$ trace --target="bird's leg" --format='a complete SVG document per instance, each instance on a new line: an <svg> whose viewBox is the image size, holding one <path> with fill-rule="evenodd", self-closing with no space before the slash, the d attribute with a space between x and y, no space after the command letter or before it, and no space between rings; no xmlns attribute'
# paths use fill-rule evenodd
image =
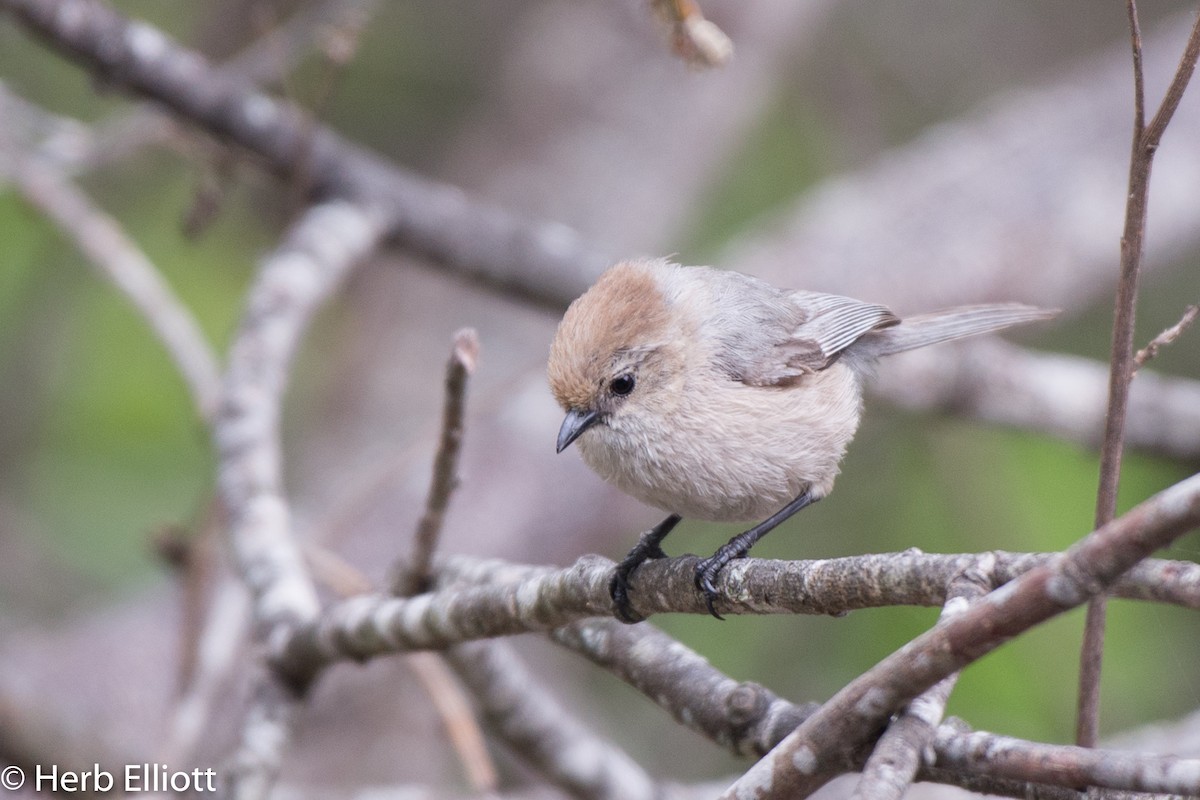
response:
<svg viewBox="0 0 1200 800"><path fill-rule="evenodd" d="M661 543L682 518L676 514L672 514L653 528L643 533L638 543L618 565L610 584L610 593L615 605L617 618L624 622L632 624L645 619L633 609L629 601L628 594L631 573L647 559L667 558L667 554L661 548Z"/></svg>
<svg viewBox="0 0 1200 800"><path fill-rule="evenodd" d="M806 490L766 520L735 536L727 543L719 548L711 557L701 560L697 565L695 573L695 585L704 595L709 614L718 619L723 619L715 609L714 604L718 594L713 582L721 570L732 560L745 557L753 546L769 532L797 512L820 499Z"/></svg>

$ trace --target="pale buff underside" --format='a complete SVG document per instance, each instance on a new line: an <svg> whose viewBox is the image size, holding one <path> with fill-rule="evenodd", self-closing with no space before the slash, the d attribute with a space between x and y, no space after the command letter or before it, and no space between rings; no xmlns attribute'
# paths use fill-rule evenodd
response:
<svg viewBox="0 0 1200 800"><path fill-rule="evenodd" d="M637 415L616 414L585 432L578 441L582 456L592 469L622 490L648 504L682 516L715 521L762 521L807 489L818 498L830 493L841 461L857 427L861 410L859 379L847 365L837 364L787 387L754 387L712 373L700 391L693 385L660 394L665 402L639 406Z"/></svg>

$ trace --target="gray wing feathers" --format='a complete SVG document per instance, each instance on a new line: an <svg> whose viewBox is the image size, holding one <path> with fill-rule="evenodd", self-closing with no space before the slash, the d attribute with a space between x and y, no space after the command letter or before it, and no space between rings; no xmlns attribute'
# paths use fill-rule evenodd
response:
<svg viewBox="0 0 1200 800"><path fill-rule="evenodd" d="M738 273L713 271L705 285L704 299L712 324L706 327L713 337L712 357L716 365L733 379L755 386L784 385L830 366L843 352L868 360L949 340L981 334L1053 316L1056 312L1018 304L970 305L901 320L884 306L842 296L806 291L783 292L761 281Z"/></svg>
<svg viewBox="0 0 1200 800"><path fill-rule="evenodd" d="M824 356L826 363L817 368L825 367L836 355L870 331L895 325L901 321L889 309L881 305L865 303L848 297L810 292L794 292L789 296L807 312L804 320L793 333L793 339L814 342Z"/></svg>
<svg viewBox="0 0 1200 800"><path fill-rule="evenodd" d="M1056 310L1042 309L1021 304L1012 303L966 306L905 318L899 326L873 332L862 338L856 350L869 357L876 358L947 341L993 332L1012 326L1050 318L1057 314Z"/></svg>
<svg viewBox="0 0 1200 800"><path fill-rule="evenodd" d="M724 352L737 352L739 357L728 359L731 375L745 383L760 386L785 384L829 366L841 352L870 331L897 324L900 320L885 307L835 295L800 291L778 294L774 299L779 309L768 319L757 319L756 337L742 337ZM746 346L752 338L757 340L755 349Z"/></svg>

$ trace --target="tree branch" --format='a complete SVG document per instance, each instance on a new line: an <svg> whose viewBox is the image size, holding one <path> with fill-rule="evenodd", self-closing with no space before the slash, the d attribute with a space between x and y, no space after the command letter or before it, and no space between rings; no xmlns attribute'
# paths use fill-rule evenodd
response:
<svg viewBox="0 0 1200 800"><path fill-rule="evenodd" d="M263 261L229 354L220 408L212 426L218 457L218 488L229 519L229 536L239 571L252 594L252 615L257 635L265 641L287 635L292 626L315 619L319 608L316 592L291 528L290 511L282 486L279 421L289 362L315 311L353 267L377 246L383 231L376 213L339 200L314 206L291 228L281 246ZM282 752L291 738L300 700L315 672L266 675L247 717L242 744L229 773L231 793L238 797L261 798L274 781Z"/></svg>
<svg viewBox="0 0 1200 800"><path fill-rule="evenodd" d="M1034 774L1039 782L1066 787L1094 786L1132 792L1146 792L1186 797L1195 796L1200 782L1200 760L1143 753L1133 753L1084 747L1031 743L996 734L981 732L956 733L950 725L938 729L935 741L937 766L972 770L980 774L1001 779L1028 780Z"/></svg>
<svg viewBox="0 0 1200 800"><path fill-rule="evenodd" d="M736 782L723 798L758 795L767 786L765 796L795 796L818 787L843 766L844 754L855 749L881 728L899 706L1016 635L1103 592L1138 561L1200 524L1200 476L1194 476L1160 493L1091 534L1051 562L1034 569L916 639L846 686Z"/></svg>
<svg viewBox="0 0 1200 800"><path fill-rule="evenodd" d="M1055 353L1038 353L996 339L915 351L887 359L868 391L894 405L927 413L946 413L1051 436L1088 447L1098 447L1103 434L1108 366L1099 361ZM1145 370L1131 388L1126 435L1130 447L1186 462L1200 458L1200 382Z"/></svg>
<svg viewBox="0 0 1200 800"><path fill-rule="evenodd" d="M365 660L382 655L422 649L439 649L469 640L549 630L594 616L611 616L612 606L608 588L614 564L598 556L584 556L569 568L559 569L461 557L449 558L439 570L439 584L436 592L407 599L381 595L363 595L329 606L315 619L272 641L271 659L285 673L309 674L336 660ZM978 554L936 555L911 552L800 562L742 559L728 565L717 584L725 599L719 607L722 613L843 614L851 610L896 605L939 606L945 602L945 586L978 559ZM1152 560L1137 565L1112 588L1121 596L1200 608L1200 564ZM707 613L705 602L694 586L694 555L646 562L644 581L656 590L636 601L649 612ZM997 581L1015 580L1059 562L1062 554L1018 554L995 552Z"/></svg>
<svg viewBox="0 0 1200 800"><path fill-rule="evenodd" d="M816 703L798 705L780 698L756 683L735 681L711 666L706 659L646 622L632 627L607 619L590 619L551 631L551 638L636 688L680 723L738 756L763 756L819 708ZM1100 773L1112 751L1068 749L970 730L963 722L953 719L939 726L929 745L933 754L932 765L922 765L917 779L952 785L982 793L1023 798L1078 800L1075 784L1064 781L1064 751L1074 769ZM1143 775L1159 775L1146 780L1123 768L1100 780L1097 784L1127 790L1139 785L1177 786L1200 765L1200 761L1140 754ZM847 770L863 769L870 741L845 756ZM996 765L982 755L995 749L1006 751ZM1118 760L1130 758L1123 752Z"/></svg>
<svg viewBox="0 0 1200 800"><path fill-rule="evenodd" d="M55 48L102 76L108 82L158 103L195 126L256 156L268 170L286 179L296 179L304 169L314 198L347 197L379 208L387 238L490 284L503 286L534 301L558 307L565 299L579 295L612 259L588 246L571 230L559 224L521 219L495 206L472 199L456 187L419 177L350 143L326 127L310 122L303 110L254 89L245 79L220 71L195 52L180 46L151 25L127 20L100 0L0 0L0 10L5 10Z"/></svg>

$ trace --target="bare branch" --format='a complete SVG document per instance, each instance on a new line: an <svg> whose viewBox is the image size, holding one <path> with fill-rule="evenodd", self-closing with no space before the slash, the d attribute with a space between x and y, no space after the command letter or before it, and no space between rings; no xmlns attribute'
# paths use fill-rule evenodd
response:
<svg viewBox="0 0 1200 800"><path fill-rule="evenodd" d="M281 247L263 262L230 353L221 408L213 427L219 457L218 483L231 523L230 536L239 567L254 596L254 618L264 630L313 618L318 604L298 547L291 535L288 506L281 489L279 426L282 398L291 357L314 312L355 264L374 249L382 232L377 215L368 210L337 200L313 208L292 227Z"/></svg>
<svg viewBox="0 0 1200 800"><path fill-rule="evenodd" d="M428 694L466 773L466 777L477 793L491 793L496 790L498 781L496 770L490 757L481 731L466 699L463 688L454 678L442 656L434 653L410 653L405 662ZM367 576L329 550L307 543L305 554L316 578L344 598L366 594L374 590Z"/></svg>
<svg viewBox="0 0 1200 800"><path fill-rule="evenodd" d="M1157 356L1160 348L1171 345L1192 325L1200 314L1200 305L1188 305L1185 310L1180 320L1157 335L1148 343L1146 347L1139 350L1135 356L1135 365L1138 369Z"/></svg>
<svg viewBox="0 0 1200 800"><path fill-rule="evenodd" d="M1121 751L1024 742L1013 738L984 732L955 732L953 726L943 726L938 730L935 742L938 767L952 767L972 770L991 777L1027 780L1035 774L1038 781L1066 787L1093 786L1136 792L1147 792L1177 796L1195 796L1200 782L1200 760Z"/></svg>
<svg viewBox="0 0 1200 800"><path fill-rule="evenodd" d="M712 667L706 659L647 623L631 626L604 619L591 619L551 631L551 639L574 651L633 686L679 722L737 755L758 757L766 753L819 708L815 703L796 705L751 682L738 682ZM1098 775L1111 751L1068 749L1069 763L1058 759L1063 748L973 731L955 719L939 726L930 744L934 765L922 765L918 778L1000 796L1078 799L1075 783L1063 782L1065 762ZM1177 786L1200 765L1199 761L1141 754L1141 773L1122 769L1096 783L1128 790L1138 786ZM843 755L847 770L863 769L869 743ZM996 766L982 756L996 748L1007 751ZM1157 784L1147 783L1137 775L1156 775ZM1123 752L1118 760L1127 761L1131 755ZM1005 763L1020 761L1020 770Z"/></svg>
<svg viewBox="0 0 1200 800"><path fill-rule="evenodd" d="M352 598L325 609L320 617L283 635L272 643L271 658L285 673L309 674L334 660L362 660L390 653L442 648L469 640L554 629L591 616L611 616L612 604L608 589L614 563L598 556L584 556L566 570L456 557L447 561L438 591L406 599L375 595ZM843 614L851 610L892 605L941 606L945 601L945 586L979 557L975 555L932 555L910 552L804 562L740 559L723 571L718 586L724 597L719 609L723 613L761 613ZM1136 565L1113 589L1123 596L1200 608L1200 565L1187 562L1151 561ZM647 613L678 612L707 614L704 597L694 587L694 555L646 562L643 583L655 589L636 598ZM996 580L1012 581L1060 562L1062 554L1016 554L996 552ZM1171 497L1171 489L1156 497Z"/></svg>
<svg viewBox="0 0 1200 800"><path fill-rule="evenodd" d="M498 207L473 200L456 187L424 179L351 144L326 127L310 124L304 111L249 87L245 80L213 68L199 54L179 46L157 29L142 22L131 22L98 0L0 0L0 10L5 10L60 51L103 75L106 80L160 104L203 130L256 156L269 170L291 181L308 169L314 197L354 197L381 210L386 237L489 283L500 285L535 301L555 305L582 292L612 259L585 244L573 231L559 224L522 220Z"/></svg>
<svg viewBox="0 0 1200 800"><path fill-rule="evenodd" d="M1193 27L1178 66L1156 114L1141 132L1141 147L1151 154L1155 150L1180 103L1200 58L1200 18L1193 22Z"/></svg>
<svg viewBox="0 0 1200 800"><path fill-rule="evenodd" d="M1145 128L1145 100L1143 54L1143 44L1139 17L1137 9L1136 0L1126 0L1126 8L1129 28L1133 70L1134 90L1134 127L1135 135L1140 135Z"/></svg>
<svg viewBox="0 0 1200 800"><path fill-rule="evenodd" d="M809 791L825 783L842 763L843 754L868 739L900 705L1030 627L1078 605L1106 589L1138 561L1200 524L1200 476L1195 476L1161 492L1083 539L1059 557L1029 572L916 639L846 686L736 782L723 797L733 798L751 787L770 787L770 796Z"/></svg>
<svg viewBox="0 0 1200 800"><path fill-rule="evenodd" d="M121 291L150 326L183 377L199 417L208 421L216 411L220 383L217 359L194 317L173 292L154 265L125 233L115 220L95 207L82 191L34 157L13 165L14 179L25 197L56 223L104 277Z"/></svg>
<svg viewBox="0 0 1200 800"><path fill-rule="evenodd" d="M439 649L470 640L550 629L589 616L608 613L612 603L606 590L612 567L611 562L597 557L584 557L566 570L552 570L530 576L519 585L458 587L405 599L377 595L352 598L326 609L320 617L291 629L271 644L271 661L286 674L311 675L330 662L343 659L363 660L383 654L425 649Z"/></svg>
<svg viewBox="0 0 1200 800"><path fill-rule="evenodd" d="M252 615L258 635L265 639L282 636L291 626L315 618L320 603L291 528L290 511L282 486L279 420L290 360L315 311L353 267L376 247L383 232L377 214L340 200L313 207L289 231L282 245L263 261L249 295L247 308L230 351L220 410L213 423L218 459L218 485L230 522L229 535L238 568L252 595ZM247 716L241 746L230 772L230 790L236 797L262 798L276 778L280 759L291 738L301 696L315 673L294 673L266 675Z"/></svg>
<svg viewBox="0 0 1200 800"><path fill-rule="evenodd" d="M239 800L259 800L267 797L278 777L280 766L293 738L303 706L293 688L272 676L264 676L257 684L243 723L241 739L237 751L220 772L224 795Z"/></svg>
<svg viewBox="0 0 1200 800"><path fill-rule="evenodd" d="M455 334L451 355L447 364L445 380L445 396L440 440L433 467L433 476L424 511L416 529L413 554L409 565L397 565L392 590L397 596L407 596L428 590L431 580L431 566L451 494L458 485L458 463L462 440L467 380L474 370L479 356L478 334L473 329L462 329Z"/></svg>
<svg viewBox="0 0 1200 800"><path fill-rule="evenodd" d="M730 563L717 582L723 597L717 606L722 614L820 614L839 615L854 610L892 605L940 606L946 601L945 588L953 578L979 558L976 554L949 555L926 554L914 549L903 553L877 554L813 561L778 561L747 558ZM640 568L641 584L654 590L633 588L632 597L644 614L677 612L705 613L706 605L694 587L695 556L649 561ZM1149 561L1137 565L1113 589L1120 596L1133 599L1151 599L1190 608L1200 608L1200 566L1191 562ZM1052 563L1060 554L1021 554L993 551L997 582L1009 582L1035 568Z"/></svg>
<svg viewBox="0 0 1200 800"><path fill-rule="evenodd" d="M246 639L249 604L244 586L226 574L216 584L208 604L208 612L198 639L190 679L171 716L167 741L159 757L165 763L184 763L190 759L211 720L213 707L231 676L231 670Z"/></svg>
<svg viewBox="0 0 1200 800"><path fill-rule="evenodd" d="M659 706L678 722L740 756L762 756L817 708L816 703L799 706L781 698L757 683L736 681L713 667L705 658L650 624L627 625L612 619L588 619L557 628L550 633L552 640L578 653L637 689Z"/></svg>

